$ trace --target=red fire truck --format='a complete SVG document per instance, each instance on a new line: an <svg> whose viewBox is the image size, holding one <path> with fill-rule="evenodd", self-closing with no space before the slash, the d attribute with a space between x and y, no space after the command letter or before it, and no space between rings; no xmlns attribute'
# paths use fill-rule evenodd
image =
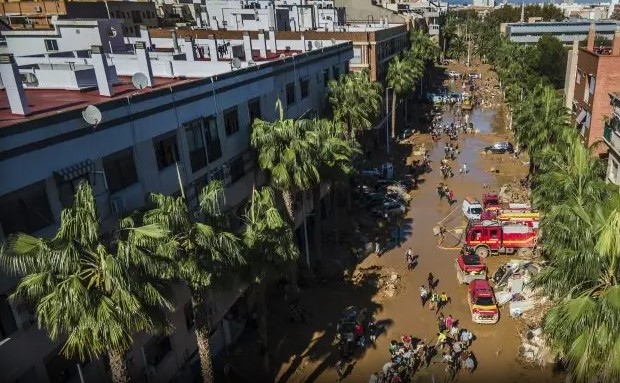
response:
<svg viewBox="0 0 620 383"><path fill-rule="evenodd" d="M529 258L533 256L535 247L537 242L537 236L536 231L532 227L518 223L514 223L494 221L479 221L470 223L466 230L465 246L466 250L473 250L480 258L485 258L492 254L512 254L516 253L520 256Z"/></svg>
<svg viewBox="0 0 620 383"><path fill-rule="evenodd" d="M505 213L515 212L513 213L522 212L531 212L531 205L527 203L501 203L498 194L492 193L483 194L482 199L482 204L485 211L490 210L499 210Z"/></svg>

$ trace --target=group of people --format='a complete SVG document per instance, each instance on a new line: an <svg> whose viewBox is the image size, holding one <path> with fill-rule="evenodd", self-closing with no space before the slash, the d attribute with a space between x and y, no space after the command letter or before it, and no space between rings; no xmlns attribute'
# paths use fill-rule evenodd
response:
<svg viewBox="0 0 620 383"><path fill-rule="evenodd" d="M440 183L439 183L437 187L437 191L440 201L446 198L449 204L452 205L456 200L453 192L447 185L442 182Z"/></svg>

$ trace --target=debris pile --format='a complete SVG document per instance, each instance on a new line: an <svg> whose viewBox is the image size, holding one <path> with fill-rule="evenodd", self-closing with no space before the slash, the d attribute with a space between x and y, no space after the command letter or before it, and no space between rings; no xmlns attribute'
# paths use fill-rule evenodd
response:
<svg viewBox="0 0 620 383"><path fill-rule="evenodd" d="M529 188L523 187L518 184L514 183L510 183L502 186L499 193L500 200L505 203L521 203L525 201L530 201L530 193L531 193Z"/></svg>
<svg viewBox="0 0 620 383"><path fill-rule="evenodd" d="M522 332L520 335L522 341L519 350L519 356L522 361L540 366L544 366L554 362L554 355L547 343L541 328L536 328Z"/></svg>
<svg viewBox="0 0 620 383"><path fill-rule="evenodd" d="M480 104L481 108L496 108L500 106L503 100L501 89L497 86L495 81L486 79L490 81L485 81L481 84L477 90L477 94Z"/></svg>
<svg viewBox="0 0 620 383"><path fill-rule="evenodd" d="M397 295L402 288L402 280L400 275L394 269L386 268L376 267L362 268L355 270L351 276L351 282L356 285L361 285L367 283L374 285L377 289L377 296L384 298L391 298Z"/></svg>

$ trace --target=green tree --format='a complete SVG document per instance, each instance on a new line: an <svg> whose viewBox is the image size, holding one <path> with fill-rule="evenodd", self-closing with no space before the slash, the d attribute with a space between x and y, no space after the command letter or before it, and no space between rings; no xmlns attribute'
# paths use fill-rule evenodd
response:
<svg viewBox="0 0 620 383"><path fill-rule="evenodd" d="M391 121L392 127L391 136L393 140L396 136L396 114L397 98L407 92L413 91L416 83L423 73L423 64L421 60L406 55L404 59L397 56L393 58L388 67L387 78L388 86L393 89L391 111Z"/></svg>
<svg viewBox="0 0 620 383"><path fill-rule="evenodd" d="M298 258L298 250L295 243L292 230L280 214L276 206L272 188L264 187L259 190L253 189L250 199L242 219L245 225L243 240L248 252L248 268L251 281L256 288L258 319L258 333L264 354L263 365L265 371L269 372L269 364L267 320L268 313L266 299L266 288L268 283L285 272L287 266Z"/></svg>
<svg viewBox="0 0 620 383"><path fill-rule="evenodd" d="M437 61L439 50L437 44L432 40L428 34L423 31L419 29L412 29L410 33L411 48L410 50L413 56L420 59L427 65L432 64Z"/></svg>
<svg viewBox="0 0 620 383"><path fill-rule="evenodd" d="M72 207L63 210L59 229L51 239L38 238L22 233L9 237L0 251L0 266L7 272L21 277L16 289L10 298L26 302L34 307L39 326L45 329L52 340L66 337L62 350L66 357L76 357L83 361L105 355L109 357L112 379L116 383L130 382L130 378L124 355L131 347L134 334L138 332L156 332L168 330L167 312L173 309L170 288L160 279L159 274L169 269L168 261L148 251L148 244L166 235L164 230L154 224L138 226L131 218L123 219L110 242L104 242L100 236L99 217L91 188L87 182L82 182L77 189Z"/></svg>
<svg viewBox="0 0 620 383"><path fill-rule="evenodd" d="M563 88L564 84L567 60L567 51L563 44L555 36L547 35L543 35L537 43L536 48L538 51L538 62L532 65L536 67L538 73L542 76L546 77L553 86L557 89Z"/></svg>
<svg viewBox="0 0 620 383"><path fill-rule="evenodd" d="M357 131L370 129L379 113L382 99L381 94L381 87L380 83L372 82L368 71L364 70L360 72L351 72L345 76L341 76L339 80L331 80L329 83L329 100L334 114L334 118L342 122L346 125L346 130L347 138L354 139Z"/></svg>
<svg viewBox="0 0 620 383"><path fill-rule="evenodd" d="M467 54L467 43L464 37L459 36L455 36L449 40L449 47L447 52L448 56L459 61Z"/></svg>
<svg viewBox="0 0 620 383"><path fill-rule="evenodd" d="M168 234L155 243L154 248L157 253L172 260L175 266L171 279L179 279L189 287L202 377L204 382L209 383L214 382L209 334L210 330L207 313L209 288L220 285L225 285L232 280L231 272L245 263L242 252L242 242L228 229L226 215L221 211L224 204L224 189L221 181L212 181L200 192L197 210L190 209L182 195L177 197L154 193L149 196L154 207L144 213L145 224L161 226ZM200 221L195 217L201 217Z"/></svg>

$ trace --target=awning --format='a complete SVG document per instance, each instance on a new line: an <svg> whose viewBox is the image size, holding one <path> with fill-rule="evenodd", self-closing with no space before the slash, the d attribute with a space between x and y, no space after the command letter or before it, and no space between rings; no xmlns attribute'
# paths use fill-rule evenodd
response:
<svg viewBox="0 0 620 383"><path fill-rule="evenodd" d="M94 171L94 164L92 160L88 159L78 163L62 169L53 173L55 176L64 181L70 181L81 177L90 173Z"/></svg>
<svg viewBox="0 0 620 383"><path fill-rule="evenodd" d="M577 124L581 124L585 118L587 113L585 110L582 110L579 114L576 119Z"/></svg>

